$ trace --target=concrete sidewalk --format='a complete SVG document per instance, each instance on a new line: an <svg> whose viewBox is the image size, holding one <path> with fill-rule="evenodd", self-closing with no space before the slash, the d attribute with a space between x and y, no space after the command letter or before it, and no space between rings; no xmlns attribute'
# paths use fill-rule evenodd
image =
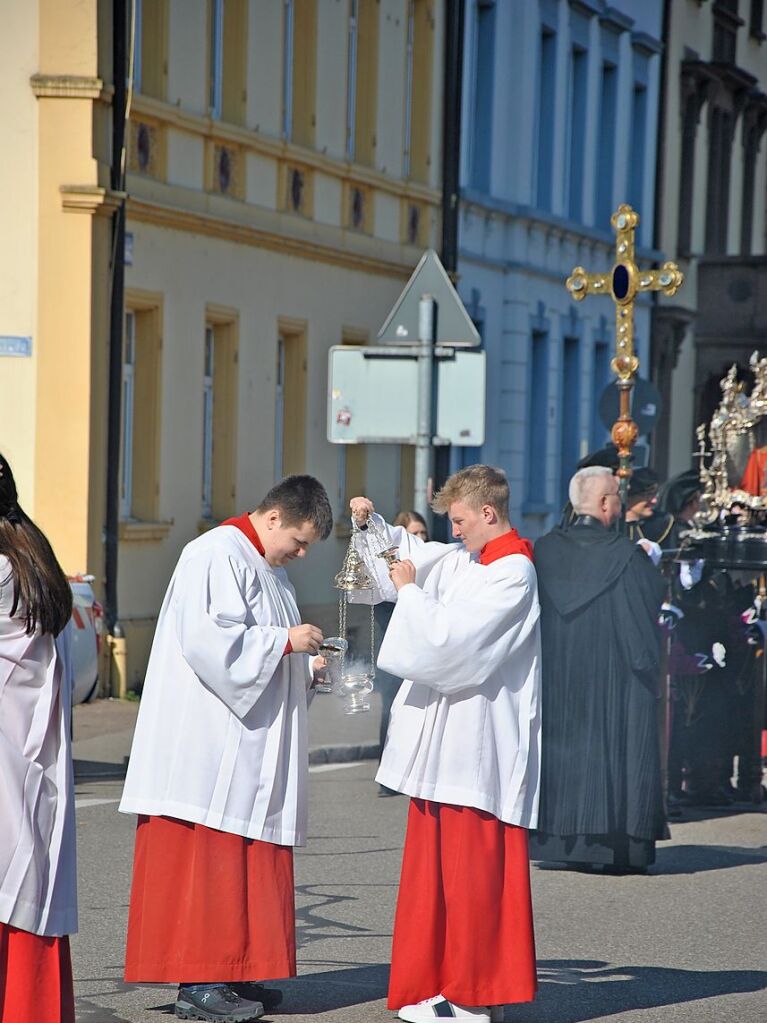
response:
<svg viewBox="0 0 767 1023"><path fill-rule="evenodd" d="M73 720L73 754L77 781L124 777L140 702L132 700L101 699L74 707ZM368 713L345 715L342 700L330 694L316 694L309 711L310 764L349 762L378 757L378 742L381 708L379 695L375 692L371 698L372 710Z"/></svg>

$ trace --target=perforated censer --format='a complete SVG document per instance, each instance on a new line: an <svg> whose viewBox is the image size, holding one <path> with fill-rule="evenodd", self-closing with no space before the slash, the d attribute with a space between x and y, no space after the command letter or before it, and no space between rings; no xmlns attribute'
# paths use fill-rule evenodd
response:
<svg viewBox="0 0 767 1023"><path fill-rule="evenodd" d="M348 649L347 626L349 595L355 591L373 591L373 582L359 548L359 542L364 543L373 556L384 558L388 564L397 559L397 548L389 545L388 539L371 521L360 527L354 524L341 569L334 579L335 586L339 591L338 622L338 636L343 641L340 656L340 680L335 689L336 693L346 699L345 712L352 713L370 709L365 698L372 688L375 675L375 628L374 603L370 602L369 633L369 668L363 673L350 674L346 668L346 654Z"/></svg>

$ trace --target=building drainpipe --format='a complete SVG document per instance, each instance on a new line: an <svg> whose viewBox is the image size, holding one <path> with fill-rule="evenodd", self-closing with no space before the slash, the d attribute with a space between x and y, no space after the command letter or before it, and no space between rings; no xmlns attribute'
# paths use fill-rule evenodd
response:
<svg viewBox="0 0 767 1023"><path fill-rule="evenodd" d="M126 688L125 653L125 640L118 616L118 543L120 491L119 486L124 295L125 201L125 140L127 101L128 41L127 0L112 0L113 51L112 154L109 188L120 198L112 216L112 226L109 306L110 312L107 429L106 499L104 536L105 588L105 623L107 634L107 649L111 654L109 690L111 696L124 696Z"/></svg>
<svg viewBox="0 0 767 1023"><path fill-rule="evenodd" d="M442 223L441 260L454 285L457 271L460 179L462 83L465 6L464 0L447 0L446 6L442 172ZM442 484L450 473L451 445L436 446L434 458L435 490ZM442 539L448 540L447 521L440 518L434 521L435 533L443 533Z"/></svg>
<svg viewBox="0 0 767 1023"><path fill-rule="evenodd" d="M654 196L653 246L657 251L661 251L663 218L663 196L665 177L665 129L667 116L666 79L668 68L668 58L671 14L671 0L664 0L662 20L662 40L663 46L659 76L658 124ZM663 476L667 475L670 420L670 394L662 394L663 409L662 421L656 424L651 449L651 465ZM648 376L652 380L656 375L655 371L658 355L655 331L651 329L650 342L650 364ZM655 314L659 299L658 293L653 293L653 310L651 324L655 319ZM662 387L663 381L655 378L655 383ZM664 450L659 450L660 444L664 444ZM672 254L667 258L675 258Z"/></svg>

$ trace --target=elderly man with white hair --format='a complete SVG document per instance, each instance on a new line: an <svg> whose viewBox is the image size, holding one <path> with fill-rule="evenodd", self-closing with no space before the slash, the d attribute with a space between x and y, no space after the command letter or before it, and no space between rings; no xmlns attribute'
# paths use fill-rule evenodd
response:
<svg viewBox="0 0 767 1023"><path fill-rule="evenodd" d="M541 604L542 664L542 788L537 838L531 845L531 858L602 866L606 871L644 871L655 859L654 841L667 836L662 794L658 716L660 648L657 619L664 592L662 577L644 551L611 527L621 514L618 479L606 467L593 466L575 473L568 492L577 517L569 528L556 527L534 545Z"/></svg>

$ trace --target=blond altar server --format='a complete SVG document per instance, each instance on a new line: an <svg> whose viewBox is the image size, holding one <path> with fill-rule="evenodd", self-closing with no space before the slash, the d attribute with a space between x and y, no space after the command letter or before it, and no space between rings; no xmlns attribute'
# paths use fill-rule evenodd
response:
<svg viewBox="0 0 767 1023"><path fill-rule="evenodd" d="M325 489L314 477L296 474L274 486L254 512L226 522L189 543L180 556L158 618L120 811L139 815L128 926L125 979L134 982L172 982L181 985L174 1010L179 1018L224 1021L253 1020L281 1001L281 992L257 981L295 975L295 932L292 847L306 842L308 764L307 703L315 669L325 662L314 660L323 637L319 628L302 622L284 566L305 556L311 544L328 537L334 520Z"/></svg>
<svg viewBox="0 0 767 1023"><path fill-rule="evenodd" d="M0 455L0 1022L17 1023L43 1019L47 1023L75 1023L69 935L77 931L77 911L73 777L70 740L72 676L67 632L72 606L71 589L46 538L19 506L15 482L8 462Z"/></svg>
<svg viewBox="0 0 767 1023"><path fill-rule="evenodd" d="M501 470L478 464L452 475L434 500L434 510L448 513L458 544L423 543L403 528L391 528L376 514L374 522L399 549L400 560L389 569L360 545L376 583L372 598L397 600L379 655L378 666L405 680L394 702L377 782L411 797L394 931L388 1005L410 1023L445 1018L485 1023L503 1018L502 1004L532 1000L537 986L528 857L528 830L536 825L540 763L539 677L540 673L539 608L531 545L511 527L508 517L509 486ZM363 525L375 509L362 496L351 501L353 519Z"/></svg>

